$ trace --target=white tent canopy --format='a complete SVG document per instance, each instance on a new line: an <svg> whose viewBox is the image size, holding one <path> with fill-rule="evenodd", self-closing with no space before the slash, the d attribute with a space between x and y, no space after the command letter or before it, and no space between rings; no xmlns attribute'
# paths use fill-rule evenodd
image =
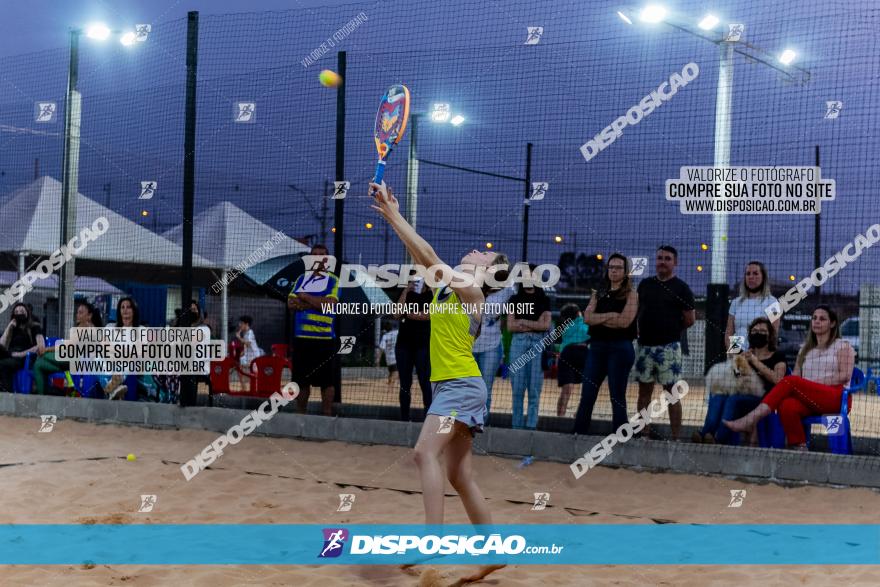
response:
<svg viewBox="0 0 880 587"><path fill-rule="evenodd" d="M76 199L76 234L102 216L107 218L109 225L108 231L89 244L76 258L107 262L180 267L182 258L182 250L180 246L78 193ZM0 210L0 217L4 222L4 230L0 232L0 251L24 253L45 256L58 249L60 242L60 221L62 184L52 177L44 176L13 193ZM218 266L199 255L193 254L193 267L209 268Z"/></svg>
<svg viewBox="0 0 880 587"><path fill-rule="evenodd" d="M227 271L243 262L249 266L278 256L309 252L310 248L287 236L249 214L229 201L223 201L196 215L193 222L193 251L209 259L218 267L222 267L221 283L227 283L226 277ZM224 341L228 336L225 325L228 321L228 296L227 287L222 287L221 292L221 319ZM178 244L183 243L183 225L181 224L164 233L164 237Z"/></svg>
<svg viewBox="0 0 880 587"><path fill-rule="evenodd" d="M280 240L277 236L279 231L257 219L229 201L223 201L196 215L193 224L193 242L194 252L210 260L216 267L232 268L252 255L262 250L264 254L257 262L283 255L309 252L309 247L282 234ZM180 245L183 240L183 225L181 224L164 233L164 237Z"/></svg>

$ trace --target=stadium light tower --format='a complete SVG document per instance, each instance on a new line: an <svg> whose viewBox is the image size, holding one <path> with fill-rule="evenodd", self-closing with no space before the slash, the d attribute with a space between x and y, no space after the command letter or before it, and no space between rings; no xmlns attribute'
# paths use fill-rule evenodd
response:
<svg viewBox="0 0 880 587"><path fill-rule="evenodd" d="M433 103L430 113L412 113L410 117L409 138L409 148L407 170L407 220L415 229L417 220L419 163L417 153L417 129L419 119L426 115L433 124L444 124L448 122L454 126L459 126L465 121L465 117L458 113L453 114L449 103Z"/></svg>
<svg viewBox="0 0 880 587"><path fill-rule="evenodd" d="M714 167L726 167L730 165L734 58L734 53L740 53L752 61L756 61L783 73L791 79L796 80L795 73L799 72L802 84L809 80L811 72L791 64L797 55L793 50L787 49L777 57L741 39L745 28L743 24L728 24L728 31L714 32L721 19L713 14L707 14L694 26L691 21L670 13L660 5L648 5L640 11L639 20L643 22L664 24L717 45L720 53L719 74L716 92L714 145ZM729 288L727 277L727 249L728 215L722 211L712 215L711 268L710 282L707 289L706 352L706 369L720 356L724 356L723 336L717 336L724 331ZM620 17L631 25L632 21L625 13L617 12Z"/></svg>
<svg viewBox="0 0 880 587"><path fill-rule="evenodd" d="M69 65L65 107L61 208L61 219L60 244L65 245L74 237L76 229L76 195L78 191L78 183L81 119L81 96L78 90L79 44L81 36L100 41L106 40L113 34L124 33L123 44L128 45L124 40L130 38L133 42L136 37L129 37L130 31L114 31L102 23L92 23L84 29L72 28L69 33ZM74 323L75 257L71 259L61 266L58 284L59 313L58 320L59 336L63 337L66 329Z"/></svg>

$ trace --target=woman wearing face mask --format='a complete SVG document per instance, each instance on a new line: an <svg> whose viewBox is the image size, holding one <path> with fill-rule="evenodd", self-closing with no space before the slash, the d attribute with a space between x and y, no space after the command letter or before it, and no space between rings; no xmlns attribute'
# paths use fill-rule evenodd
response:
<svg viewBox="0 0 880 587"><path fill-rule="evenodd" d="M48 377L52 374L69 370L69 361L58 361L55 356L54 348L46 348L40 343L38 350L39 357L34 363L32 370L34 382L35 393L42 395L46 393ZM80 299L77 303L75 318L75 326L79 328L94 327L102 327L103 323L99 311L89 302Z"/></svg>
<svg viewBox="0 0 880 587"><path fill-rule="evenodd" d="M782 378L763 399L759 405L747 415L734 421L723 420L724 424L733 431L744 432L752 428L760 420L774 411L778 412L789 447L799 450L807 450L806 439L802 418L814 415L839 413L844 385L849 383L853 372L855 352L848 342L840 337L839 321L836 312L826 305L818 305L812 314L810 332L797 357L793 374Z"/></svg>
<svg viewBox="0 0 880 587"><path fill-rule="evenodd" d="M0 391L13 392L13 380L15 375L24 365L27 353L37 351L40 346L44 346L45 342L40 327L32 322L30 312L25 304L18 302L13 305L11 319L0 338Z"/></svg>
<svg viewBox="0 0 880 587"><path fill-rule="evenodd" d="M743 350L748 349L749 345L747 340L748 330L753 320L758 317L765 316L765 309L778 300L771 295L768 271L760 261L752 261L747 264L743 278L739 288L739 296L731 302L725 334L725 348L730 349L732 335L743 337ZM774 330L778 330L778 320L772 324Z"/></svg>
<svg viewBox="0 0 880 587"><path fill-rule="evenodd" d="M763 386L760 395L733 394L729 395L711 395L704 425L699 433L694 433L693 442L739 444L739 435L721 424L721 420L732 420L746 414L760 403L762 398L785 376L786 366L783 354L777 350L775 330L769 319L763 316L754 319L748 329L748 350L742 354L761 379ZM753 426L750 431L749 443L753 445L757 445L756 430Z"/></svg>

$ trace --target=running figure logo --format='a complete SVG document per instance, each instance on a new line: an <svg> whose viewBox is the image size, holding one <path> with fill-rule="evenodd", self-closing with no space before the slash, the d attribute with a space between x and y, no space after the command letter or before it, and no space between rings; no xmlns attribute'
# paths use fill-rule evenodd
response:
<svg viewBox="0 0 880 587"><path fill-rule="evenodd" d="M630 272L630 276L639 276L643 274L647 266L647 257L632 257L631 260L632 264Z"/></svg>
<svg viewBox="0 0 880 587"><path fill-rule="evenodd" d="M745 337L741 335L731 335L730 338L730 345L727 350L727 354L738 354L742 352L745 339Z"/></svg>
<svg viewBox="0 0 880 587"><path fill-rule="evenodd" d="M337 353L341 355L350 354L354 348L356 340L356 336L340 336L340 347Z"/></svg>
<svg viewBox="0 0 880 587"><path fill-rule="evenodd" d="M531 511L540 511L545 509L549 502L550 498L550 494L545 492L535 492L534 495L534 504Z"/></svg>
<svg viewBox="0 0 880 587"><path fill-rule="evenodd" d="M742 506L747 493L746 490L730 490L730 494L731 498L729 503L728 508L738 508Z"/></svg>
<svg viewBox="0 0 880 587"><path fill-rule="evenodd" d="M154 197L157 186L157 181L141 181L141 193L138 199L145 200L151 199Z"/></svg>
<svg viewBox="0 0 880 587"><path fill-rule="evenodd" d="M38 431L40 433L48 433L53 431L55 423L57 422L57 415L41 415L41 422L40 427Z"/></svg>
<svg viewBox="0 0 880 587"><path fill-rule="evenodd" d="M342 554L345 541L349 538L348 530L342 528L336 529L325 529L322 530L324 537L323 548L319 555L319 558L329 558L338 557Z"/></svg>
<svg viewBox="0 0 880 587"><path fill-rule="evenodd" d="M739 42L744 32L744 24L729 24L729 29L724 39L727 42Z"/></svg>
<svg viewBox="0 0 880 587"><path fill-rule="evenodd" d="M835 101L826 101L826 112L824 116L825 119L837 119L840 113L843 106L843 102L834 100Z"/></svg>
<svg viewBox="0 0 880 587"><path fill-rule="evenodd" d="M528 34L526 40L524 44L529 45L537 45L540 41L543 34L543 27L527 27Z"/></svg>
<svg viewBox="0 0 880 587"><path fill-rule="evenodd" d="M532 182L532 191L529 198L530 201L536 201L543 200L549 187L549 183L545 182Z"/></svg>
<svg viewBox="0 0 880 587"><path fill-rule="evenodd" d="M842 425L842 416L838 415L830 415L826 416L822 416L823 423L826 429L826 435L837 435L842 434L843 430Z"/></svg>
<svg viewBox="0 0 880 587"><path fill-rule="evenodd" d="M339 512L346 512L351 511L354 502L356 497L354 494L339 494L340 503L336 511Z"/></svg>
<svg viewBox="0 0 880 587"><path fill-rule="evenodd" d="M139 507L138 512L148 513L152 511L157 501L157 495L141 495L141 503Z"/></svg>
<svg viewBox="0 0 880 587"><path fill-rule="evenodd" d="M51 123L56 121L57 104L54 102L37 102L35 105L35 121L39 123Z"/></svg>
<svg viewBox="0 0 880 587"><path fill-rule="evenodd" d="M338 199L345 199L345 198L350 187L350 182L346 181L334 181L334 191L333 195L331 199L337 200Z"/></svg>
<svg viewBox="0 0 880 587"><path fill-rule="evenodd" d="M136 24L135 27L135 42L143 42L147 40L148 36L151 31L151 24Z"/></svg>
<svg viewBox="0 0 880 587"><path fill-rule="evenodd" d="M255 122L255 102L237 102L236 106L235 123L251 123Z"/></svg>
<svg viewBox="0 0 880 587"><path fill-rule="evenodd" d="M455 421L455 417L458 412L452 411L450 416L442 416L440 419L440 425L437 431L438 434L447 434L451 432Z"/></svg>
<svg viewBox="0 0 880 587"><path fill-rule="evenodd" d="M319 294L323 292L327 286L328 273L333 272L336 266L336 258L331 255L303 255L302 259L306 274L294 293L312 293Z"/></svg>

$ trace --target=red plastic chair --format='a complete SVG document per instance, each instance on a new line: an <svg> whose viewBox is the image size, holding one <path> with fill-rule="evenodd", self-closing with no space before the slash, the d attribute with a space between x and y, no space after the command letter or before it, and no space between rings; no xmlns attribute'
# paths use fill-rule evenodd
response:
<svg viewBox="0 0 880 587"><path fill-rule="evenodd" d="M283 359L285 362L285 366L292 371L292 364L289 358L289 345L285 344L272 344L271 347L271 353L273 357L277 357Z"/></svg>
<svg viewBox="0 0 880 587"><path fill-rule="evenodd" d="M271 347L271 355L277 357L287 359L288 357L289 346L286 344L272 344Z"/></svg>
<svg viewBox="0 0 880 587"><path fill-rule="evenodd" d="M238 371L250 379L250 388L248 392L239 392L238 395L247 395L253 397L266 398L281 390L282 371L288 363L286 359L274 356L263 356L255 359L251 364L251 373L246 373L240 370Z"/></svg>
<svg viewBox="0 0 880 587"><path fill-rule="evenodd" d="M228 394L232 393L230 383L230 373L234 370L238 370L238 361L230 356L228 356L221 361L215 361L211 362L209 377L211 382L208 399L208 406L213 405L213 395L218 394Z"/></svg>

